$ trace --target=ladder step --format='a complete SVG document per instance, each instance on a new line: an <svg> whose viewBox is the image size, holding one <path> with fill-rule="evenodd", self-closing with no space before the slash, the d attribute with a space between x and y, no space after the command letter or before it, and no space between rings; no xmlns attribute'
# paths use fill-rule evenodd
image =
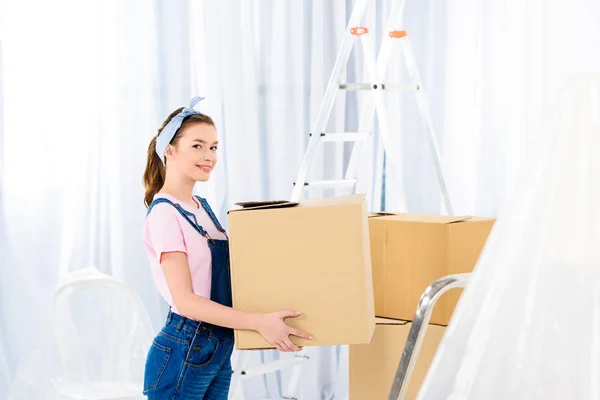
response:
<svg viewBox="0 0 600 400"><path fill-rule="evenodd" d="M247 377L256 376L274 372L286 367L290 367L301 363L306 361L309 358L306 356L296 356L293 358L287 359L283 359L267 362L255 367L242 371L242 376Z"/></svg>
<svg viewBox="0 0 600 400"><path fill-rule="evenodd" d="M345 90L371 90L375 89L386 90L412 91L416 91L420 89L418 84L405 84L383 83L378 83L374 84L368 83L340 83L338 88Z"/></svg>
<svg viewBox="0 0 600 400"><path fill-rule="evenodd" d="M331 132L327 133L321 133L321 138L319 139L323 142L347 142L362 141L366 140L371 136L371 132Z"/></svg>
<svg viewBox="0 0 600 400"><path fill-rule="evenodd" d="M382 89L389 90L412 91L416 91L420 90L420 88L418 84L402 84L386 83L385 85L384 83Z"/></svg>
<svg viewBox="0 0 600 400"><path fill-rule="evenodd" d="M357 83L340 83L339 86L340 89L349 90L369 90L373 89L373 85L368 83L361 83L363 84Z"/></svg>
<svg viewBox="0 0 600 400"><path fill-rule="evenodd" d="M351 187L357 183L359 179L343 179L341 180L328 180L318 181L306 182L303 186L310 188L324 188L347 187Z"/></svg>

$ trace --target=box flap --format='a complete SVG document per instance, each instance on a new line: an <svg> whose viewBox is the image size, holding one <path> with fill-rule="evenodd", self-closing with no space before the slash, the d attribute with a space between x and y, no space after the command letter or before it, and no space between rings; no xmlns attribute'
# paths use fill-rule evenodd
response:
<svg viewBox="0 0 600 400"><path fill-rule="evenodd" d="M405 325L409 323L409 321L394 319L378 317L375 318L376 325Z"/></svg>
<svg viewBox="0 0 600 400"><path fill-rule="evenodd" d="M250 210L265 209L272 209L292 207L298 206L303 208L308 207L315 207L332 206L347 205L362 204L365 200L365 194L356 194L327 198L307 199L300 202L292 202L288 200L255 201L240 202L234 203L241 208L229 210L228 213Z"/></svg>
<svg viewBox="0 0 600 400"><path fill-rule="evenodd" d="M421 214L401 213L403 214L383 215L377 219L413 222L435 223L440 224L449 224L468 221L472 218L469 216L454 216L432 215Z"/></svg>
<svg viewBox="0 0 600 400"><path fill-rule="evenodd" d="M274 200L270 201L258 201L238 202L234 204L242 208L230 210L229 212L249 210L262 209L282 208L289 207L293 207L298 205L299 203L286 200Z"/></svg>
<svg viewBox="0 0 600 400"><path fill-rule="evenodd" d="M368 214L368 218L373 218L385 216L389 216L396 215L396 213L388 212L373 212Z"/></svg>

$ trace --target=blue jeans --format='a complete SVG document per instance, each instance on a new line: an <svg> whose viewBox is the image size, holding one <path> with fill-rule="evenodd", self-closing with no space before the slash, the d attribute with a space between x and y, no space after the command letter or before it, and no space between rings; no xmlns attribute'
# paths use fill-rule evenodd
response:
<svg viewBox="0 0 600 400"><path fill-rule="evenodd" d="M227 400L232 372L230 359L233 349L234 341L231 335L222 335L211 326L188 319L170 311L165 325L155 338L147 356L144 380L144 394L151 400Z"/></svg>

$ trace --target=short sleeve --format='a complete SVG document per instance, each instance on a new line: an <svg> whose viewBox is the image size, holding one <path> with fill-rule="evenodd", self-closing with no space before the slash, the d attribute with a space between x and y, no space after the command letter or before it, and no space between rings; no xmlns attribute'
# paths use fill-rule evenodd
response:
<svg viewBox="0 0 600 400"><path fill-rule="evenodd" d="M178 212L175 208L168 204L157 204L151 211L146 218L143 241L147 248L152 250L156 257L159 263L163 252L183 252L187 253L183 232L178 217Z"/></svg>

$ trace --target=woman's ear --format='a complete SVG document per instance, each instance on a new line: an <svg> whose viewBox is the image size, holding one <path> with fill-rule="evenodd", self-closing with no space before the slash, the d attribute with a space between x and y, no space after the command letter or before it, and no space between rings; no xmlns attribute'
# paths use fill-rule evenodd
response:
<svg viewBox="0 0 600 400"><path fill-rule="evenodd" d="M167 160L172 160L174 156L174 152L175 148L170 144L169 144L165 152L165 156Z"/></svg>

